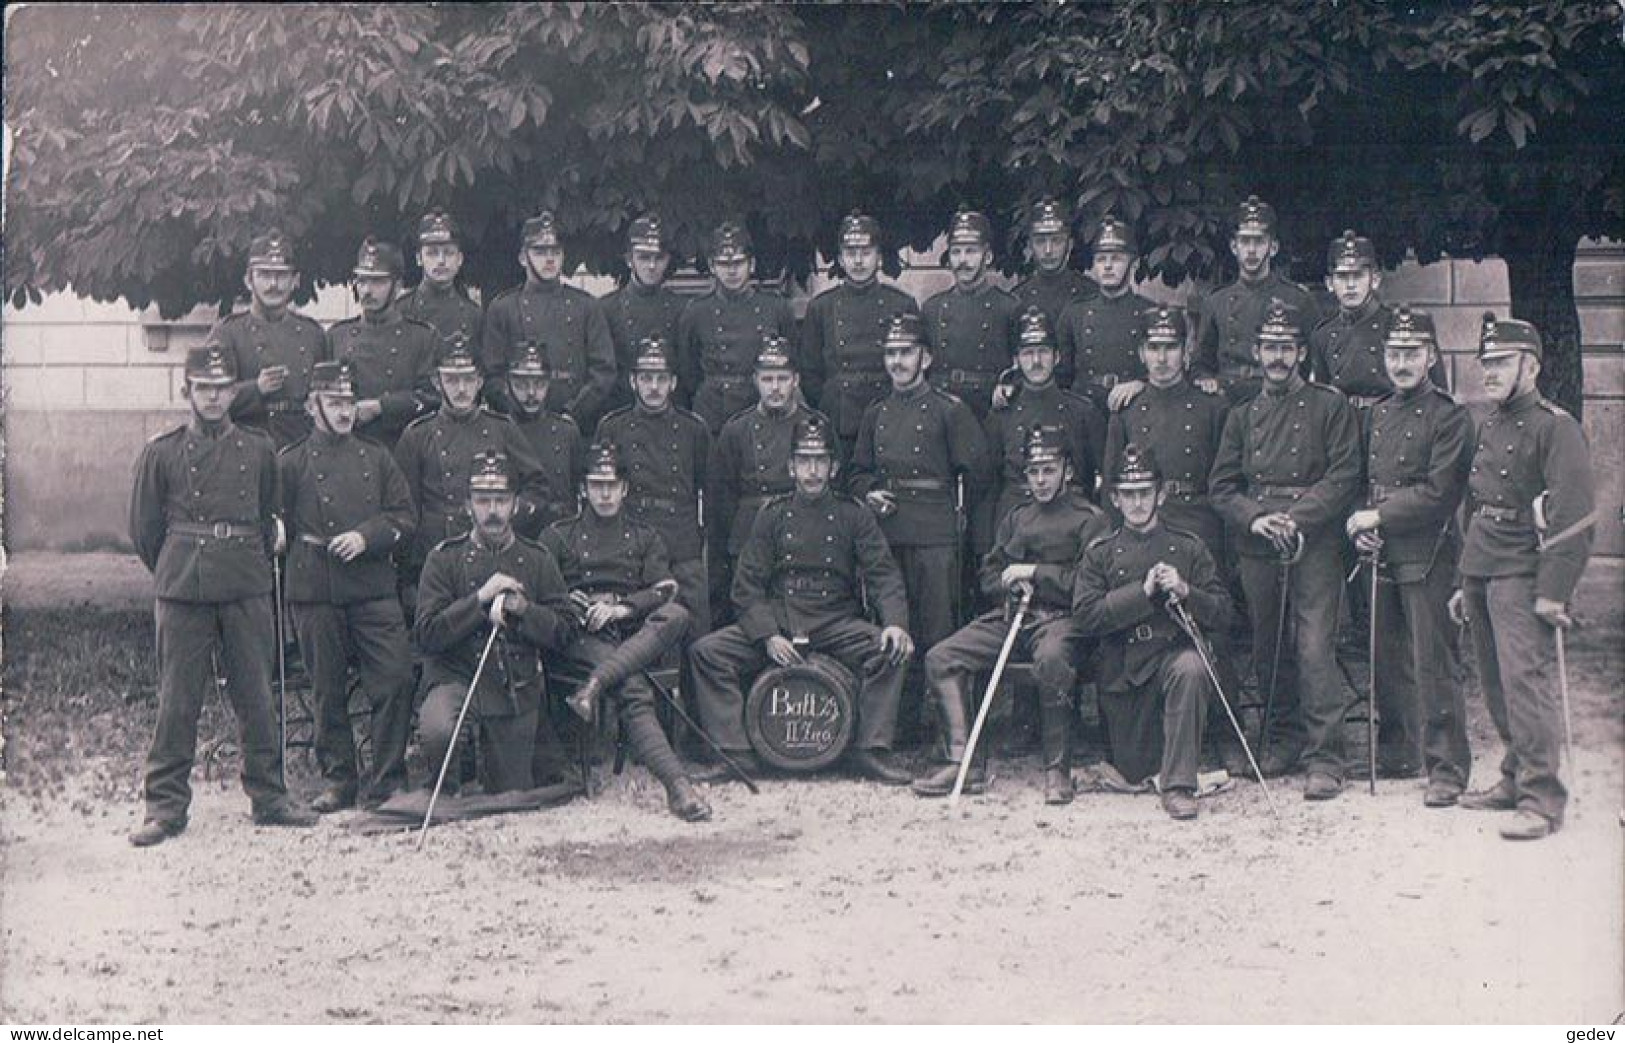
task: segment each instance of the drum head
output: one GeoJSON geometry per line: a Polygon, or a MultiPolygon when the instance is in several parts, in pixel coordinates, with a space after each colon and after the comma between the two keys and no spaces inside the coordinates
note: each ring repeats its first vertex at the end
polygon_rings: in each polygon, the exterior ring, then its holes
{"type": "Polygon", "coordinates": [[[770,668],[758,677],[745,702],[746,733],[757,754],[768,764],[787,771],[813,771],[830,765],[844,753],[854,731],[857,679],[839,662],[814,654],[804,664],[770,668]]]}

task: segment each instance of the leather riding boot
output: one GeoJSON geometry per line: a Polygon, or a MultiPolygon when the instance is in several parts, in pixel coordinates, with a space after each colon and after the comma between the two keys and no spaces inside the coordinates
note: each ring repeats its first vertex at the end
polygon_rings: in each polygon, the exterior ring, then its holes
{"type": "Polygon", "coordinates": [[[967,679],[958,674],[932,681],[932,691],[935,696],[943,731],[946,758],[956,763],[961,759],[968,740],[970,687],[967,679]]]}
{"type": "Polygon", "coordinates": [[[681,763],[671,747],[653,712],[633,715],[623,716],[627,739],[633,755],[656,779],[669,788],[674,781],[684,777],[681,763]]]}
{"type": "Polygon", "coordinates": [[[1070,771],[1070,743],[1071,709],[1064,696],[1044,699],[1041,695],[1040,716],[1042,751],[1045,770],[1045,802],[1051,804],[1068,804],[1074,799],[1075,790],[1070,771]]]}

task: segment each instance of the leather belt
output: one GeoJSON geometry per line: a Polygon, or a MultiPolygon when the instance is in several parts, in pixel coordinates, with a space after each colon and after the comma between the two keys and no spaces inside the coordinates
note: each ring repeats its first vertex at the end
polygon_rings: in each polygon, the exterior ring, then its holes
{"type": "Polygon", "coordinates": [[[956,369],[951,369],[946,373],[944,378],[951,384],[977,386],[992,385],[997,381],[999,374],[994,372],[956,369]]]}
{"type": "Polygon", "coordinates": [[[1514,522],[1522,519],[1525,515],[1517,508],[1503,507],[1482,504],[1476,506],[1473,513],[1475,517],[1484,517],[1503,522],[1514,522]]]}
{"type": "Polygon", "coordinates": [[[203,537],[213,537],[218,539],[256,537],[262,534],[260,525],[226,521],[217,521],[212,523],[173,523],[167,526],[167,533],[203,537]]]}
{"type": "Polygon", "coordinates": [[[734,373],[706,373],[705,382],[727,387],[735,387],[744,385],[752,378],[746,375],[734,373]]]}
{"type": "Polygon", "coordinates": [[[298,537],[299,541],[302,543],[325,550],[328,544],[327,540],[319,536],[302,532],[298,537]]]}
{"type": "Polygon", "coordinates": [[[1119,377],[1115,374],[1106,373],[1102,374],[1091,375],[1088,379],[1089,383],[1096,386],[1108,389],[1113,388],[1119,381],[1119,377]]]}
{"type": "Polygon", "coordinates": [[[1370,483],[1370,497],[1373,502],[1380,503],[1402,489],[1419,483],[1415,480],[1403,480],[1393,483],[1370,483]]]}
{"type": "Polygon", "coordinates": [[[951,487],[949,482],[939,479],[894,479],[888,478],[885,482],[887,488],[892,490],[921,491],[937,491],[946,492],[951,487]]]}
{"type": "Polygon", "coordinates": [[[792,575],[778,578],[776,585],[782,594],[833,596],[845,595],[848,591],[848,585],[842,580],[833,576],[792,575]]]}
{"type": "Polygon", "coordinates": [[[736,502],[736,509],[743,510],[758,510],[774,497],[768,493],[759,495],[749,495],[740,497],[736,502]]]}
{"type": "Polygon", "coordinates": [[[1253,495],[1264,497],[1284,497],[1296,499],[1312,486],[1308,485],[1278,485],[1271,484],[1257,486],[1253,495]]]}
{"type": "Polygon", "coordinates": [[[1204,496],[1208,493],[1205,487],[1200,487],[1195,481],[1175,480],[1165,480],[1162,484],[1164,489],[1172,496],[1186,496],[1193,497],[1204,496]]]}
{"type": "Polygon", "coordinates": [[[1387,395],[1362,395],[1346,394],[1347,400],[1357,408],[1364,409],[1368,409],[1387,395]]]}
{"type": "Polygon", "coordinates": [[[673,499],[644,496],[629,497],[631,503],[641,508],[650,508],[675,511],[679,505],[673,499]]]}
{"type": "Polygon", "coordinates": [[[303,408],[295,403],[287,401],[274,401],[265,404],[264,408],[267,415],[278,415],[295,411],[296,408],[303,408]]]}

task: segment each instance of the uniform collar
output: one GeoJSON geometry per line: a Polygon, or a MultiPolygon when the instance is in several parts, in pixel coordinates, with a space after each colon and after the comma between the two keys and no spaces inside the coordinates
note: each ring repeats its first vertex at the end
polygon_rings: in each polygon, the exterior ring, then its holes
{"type": "Polygon", "coordinates": [[[1266,381],[1260,389],[1260,394],[1272,398],[1283,399],[1290,396],[1303,388],[1306,383],[1301,374],[1295,371],[1284,389],[1278,391],[1274,390],[1274,386],[1266,381]]]}
{"type": "Polygon", "coordinates": [[[309,438],[314,444],[325,447],[337,447],[353,437],[353,433],[343,435],[323,429],[318,426],[313,425],[309,438]]]}
{"type": "Polygon", "coordinates": [[[278,323],[287,319],[291,313],[291,307],[285,305],[280,314],[274,317],[266,314],[257,301],[251,301],[249,311],[254,318],[262,322],[271,323],[278,323]]]}
{"type": "Polygon", "coordinates": [[[1280,280],[1279,274],[1272,264],[1270,270],[1262,277],[1256,280],[1248,280],[1245,276],[1238,274],[1237,284],[1242,287],[1257,292],[1273,286],[1280,280]]]}
{"type": "Polygon", "coordinates": [[[481,529],[476,526],[471,531],[471,539],[480,549],[495,553],[499,553],[512,547],[515,542],[516,538],[511,526],[507,532],[505,541],[498,545],[494,546],[486,540],[481,529]]]}
{"type": "Polygon", "coordinates": [[[658,410],[653,410],[644,405],[642,401],[634,396],[634,410],[636,414],[648,417],[665,417],[673,412],[673,404],[669,398],[664,407],[658,410]]]}
{"type": "Polygon", "coordinates": [[[1534,389],[1507,400],[1497,411],[1512,414],[1516,414],[1525,412],[1535,407],[1541,399],[1538,389],[1534,389]]]}
{"type": "Polygon", "coordinates": [[[822,505],[834,497],[831,485],[826,484],[824,490],[815,496],[810,496],[802,492],[799,486],[795,487],[792,493],[792,499],[796,504],[806,507],[814,507],[822,505]]]}
{"type": "Polygon", "coordinates": [[[212,440],[222,438],[229,434],[235,429],[229,414],[222,418],[220,422],[211,429],[205,427],[195,413],[189,418],[188,429],[189,433],[195,437],[212,440]]]}
{"type": "Polygon", "coordinates": [[[422,279],[414,291],[420,297],[443,299],[447,299],[457,295],[457,290],[455,282],[442,287],[426,279],[422,279]]]}
{"type": "Polygon", "coordinates": [[[437,410],[437,415],[441,420],[452,423],[463,424],[470,423],[481,414],[477,404],[467,413],[460,415],[443,406],[437,410]]]}
{"type": "Polygon", "coordinates": [[[524,293],[535,295],[556,295],[561,292],[563,286],[562,279],[543,280],[528,276],[523,288],[524,293]]]}
{"type": "Polygon", "coordinates": [[[931,387],[929,380],[922,380],[914,387],[906,390],[898,389],[894,384],[891,390],[893,396],[903,400],[912,401],[921,397],[928,393],[931,387]]]}
{"type": "Polygon", "coordinates": [[[881,284],[878,274],[867,282],[862,284],[855,283],[849,280],[843,281],[842,285],[849,294],[859,296],[866,296],[875,292],[881,284]]]}
{"type": "Polygon", "coordinates": [[[1377,312],[1383,305],[1374,291],[1360,308],[1351,311],[1338,307],[1338,320],[1345,324],[1353,325],[1363,321],[1377,312]]]}
{"type": "Polygon", "coordinates": [[[1157,537],[1163,528],[1160,511],[1154,514],[1150,526],[1144,530],[1136,530],[1125,523],[1122,527],[1122,534],[1138,542],[1147,542],[1157,537]]]}
{"type": "Polygon", "coordinates": [[[629,277],[628,286],[635,295],[645,297],[653,297],[659,294],[664,287],[664,282],[651,285],[645,284],[634,277],[629,277]]]}
{"type": "Polygon", "coordinates": [[[1434,389],[1432,381],[1425,377],[1420,384],[1408,390],[1395,389],[1392,396],[1395,402],[1409,403],[1422,397],[1434,389]]]}

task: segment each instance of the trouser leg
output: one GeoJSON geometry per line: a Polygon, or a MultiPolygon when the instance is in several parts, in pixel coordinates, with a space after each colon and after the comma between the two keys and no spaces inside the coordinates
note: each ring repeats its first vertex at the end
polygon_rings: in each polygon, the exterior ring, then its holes
{"type": "Polygon", "coordinates": [[[836,659],[861,678],[854,743],[859,750],[889,749],[893,741],[905,669],[905,664],[892,664],[881,649],[878,628],[862,619],[849,619],[830,623],[812,636],[813,648],[836,659]]]}
{"type": "Polygon", "coordinates": [[[768,665],[767,657],[758,644],[746,637],[736,624],[709,633],[690,646],[690,656],[702,726],[718,747],[728,752],[746,751],[750,748],[743,720],[744,705],[743,676],[753,677],[768,665]]]}
{"type": "MultiPolygon", "coordinates": [[[[957,555],[954,547],[899,547],[893,551],[904,577],[910,612],[909,632],[917,649],[926,650],[953,634],[958,625],[961,602],[959,581],[955,573],[957,555]]],[[[924,741],[925,683],[920,658],[916,656],[905,675],[905,685],[898,712],[905,741],[924,741]]]]}
{"type": "Polygon", "coordinates": [[[147,817],[159,821],[178,821],[186,818],[191,796],[189,776],[195,758],[199,716],[213,678],[211,653],[217,642],[216,606],[163,600],[157,600],[154,611],[158,666],[158,710],[153,737],[147,754],[143,790],[147,817]]]}
{"type": "Polygon", "coordinates": [[[688,611],[687,636],[691,641],[711,631],[712,627],[709,591],[709,579],[703,557],[671,562],[671,574],[678,584],[677,602],[688,611]]]}
{"type": "Polygon", "coordinates": [[[670,602],[647,615],[637,630],[618,643],[606,642],[601,655],[596,655],[585,664],[606,689],[616,686],[655,663],[682,639],[688,628],[690,615],[681,604],[670,602]]]}
{"type": "Polygon", "coordinates": [[[481,742],[481,781],[485,792],[490,793],[529,789],[535,784],[532,772],[540,705],[538,700],[521,712],[511,716],[482,718],[479,723],[481,742]]]}
{"type": "Polygon", "coordinates": [[[1503,779],[1511,785],[1516,786],[1518,756],[1512,742],[1496,636],[1496,621],[1492,617],[1489,604],[1489,580],[1464,576],[1462,584],[1477,675],[1486,706],[1504,750],[1500,770],[1503,779]]]}
{"type": "Polygon", "coordinates": [[[1341,781],[1345,773],[1343,726],[1350,698],[1335,660],[1337,610],[1344,578],[1335,544],[1328,542],[1312,542],[1293,569],[1289,609],[1294,621],[1295,639],[1291,647],[1298,665],[1300,715],[1305,733],[1303,760],[1308,771],[1325,773],[1341,781]]]}
{"type": "Polygon", "coordinates": [[[1288,613],[1284,646],[1276,647],[1280,625],[1281,599],[1289,595],[1281,583],[1281,565],[1272,558],[1241,557],[1238,566],[1253,636],[1253,665],[1261,693],[1268,704],[1271,699],[1271,678],[1275,678],[1272,703],[1269,707],[1269,734],[1262,736],[1261,745],[1278,751],[1289,758],[1295,758],[1302,750],[1305,740],[1298,696],[1298,681],[1295,658],[1290,652],[1292,618],[1288,613]]]}
{"type": "Polygon", "coordinates": [[[1083,657],[1087,640],[1071,617],[1063,617],[1037,625],[1029,637],[1040,715],[1041,738],[1045,768],[1070,769],[1070,740],[1073,695],[1077,679],[1076,663],[1083,657]]]}
{"type": "Polygon", "coordinates": [[[683,775],[682,766],[659,723],[655,706],[655,695],[650,684],[642,676],[633,676],[616,688],[614,697],[619,708],[620,720],[635,758],[664,785],[669,786],[683,775]]]}
{"type": "Polygon", "coordinates": [[[1512,748],[1516,751],[1516,779],[1520,809],[1533,810],[1559,824],[1563,821],[1568,793],[1559,777],[1562,724],[1555,667],[1555,640],[1553,630],[1534,614],[1535,584],[1533,575],[1499,577],[1488,581],[1489,612],[1494,622],[1497,655],[1500,662],[1506,713],[1512,748]]]}
{"type": "Polygon", "coordinates": [[[1401,587],[1411,629],[1422,729],[1423,762],[1430,780],[1448,782],[1465,788],[1471,771],[1471,749],[1467,734],[1465,696],[1455,625],[1448,615],[1448,600],[1456,585],[1455,569],[1436,565],[1424,582],[1401,587]]]}
{"type": "Polygon", "coordinates": [[[1192,648],[1186,648],[1165,658],[1158,672],[1157,684],[1162,695],[1160,781],[1163,789],[1186,789],[1194,791],[1197,785],[1200,738],[1203,732],[1210,681],[1198,653],[1192,648]]]}
{"type": "Polygon", "coordinates": [[[946,758],[952,762],[962,759],[967,741],[971,714],[977,709],[975,683],[978,674],[990,667],[996,658],[1009,625],[1000,615],[990,613],[982,616],[929,648],[924,657],[924,668],[930,691],[942,722],[946,758]]]}
{"type": "Polygon", "coordinates": [[[221,658],[227,681],[227,694],[237,718],[243,761],[242,784],[254,808],[261,811],[286,800],[278,720],[272,702],[271,677],[275,651],[273,607],[269,594],[219,605],[221,658]]]}
{"type": "Polygon", "coordinates": [[[1417,620],[1412,617],[1416,602],[1405,596],[1405,588],[1420,585],[1384,583],[1379,583],[1376,597],[1377,661],[1371,669],[1380,724],[1378,732],[1378,760],[1380,764],[1397,768],[1419,764],[1421,759],[1421,714],[1417,678],[1422,664],[1418,661],[1417,620]]]}
{"type": "Polygon", "coordinates": [[[1111,763],[1129,784],[1137,784],[1159,770],[1162,758],[1162,700],[1156,684],[1100,693],[1101,710],[1111,749],[1111,763]]]}
{"type": "MultiPolygon", "coordinates": [[[[419,711],[419,741],[431,774],[428,785],[434,786],[452,743],[454,731],[467,686],[462,684],[444,683],[430,686],[419,711]]],[[[455,758],[446,775],[445,792],[457,792],[460,780],[455,758]]],[[[456,736],[458,752],[469,742],[468,734],[472,729],[472,713],[456,736]]]]}
{"type": "Polygon", "coordinates": [[[410,732],[413,695],[413,677],[409,643],[400,605],[395,599],[381,598],[346,606],[349,634],[358,674],[370,708],[371,763],[367,773],[364,798],[378,802],[407,787],[406,751],[410,732]]]}
{"type": "Polygon", "coordinates": [[[348,711],[347,667],[345,613],[341,607],[320,603],[293,603],[290,608],[301,651],[313,688],[316,722],[315,747],[318,766],[324,780],[331,784],[354,788],[357,780],[356,754],[348,711]]]}

